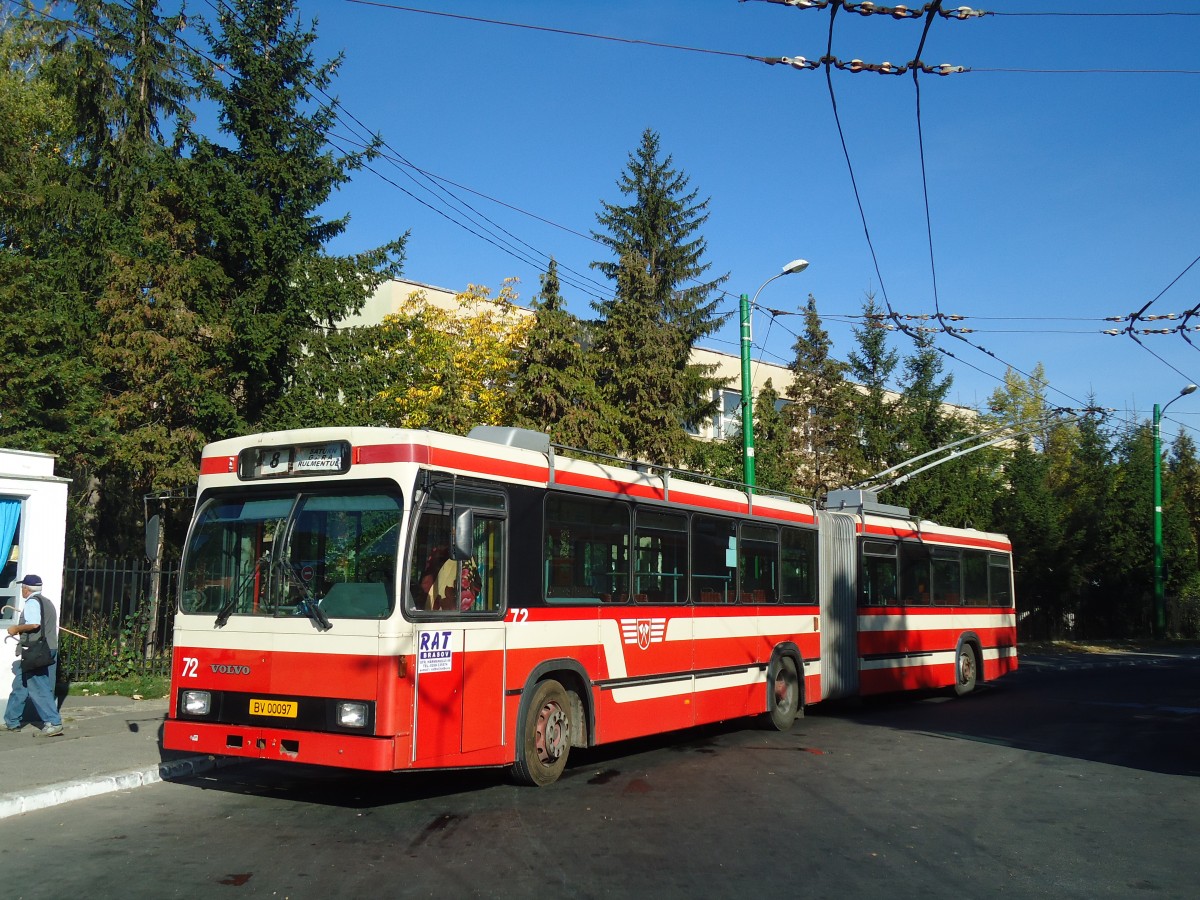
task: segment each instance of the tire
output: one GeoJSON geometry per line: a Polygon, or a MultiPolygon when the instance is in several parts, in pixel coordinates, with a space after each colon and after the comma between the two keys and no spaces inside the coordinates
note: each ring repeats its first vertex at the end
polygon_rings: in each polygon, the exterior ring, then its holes
{"type": "Polygon", "coordinates": [[[801,695],[797,666],[793,656],[781,655],[775,658],[768,672],[768,713],[772,726],[779,731],[789,731],[800,713],[801,695]]]}
{"type": "Polygon", "coordinates": [[[954,692],[958,696],[964,696],[974,691],[978,680],[978,658],[973,645],[964,642],[959,648],[956,655],[954,692]]]}
{"type": "Polygon", "coordinates": [[[558,681],[546,680],[537,685],[527,706],[517,747],[518,755],[512,769],[513,778],[521,783],[534,786],[549,785],[558,779],[565,768],[571,743],[571,706],[567,692],[558,681]]]}

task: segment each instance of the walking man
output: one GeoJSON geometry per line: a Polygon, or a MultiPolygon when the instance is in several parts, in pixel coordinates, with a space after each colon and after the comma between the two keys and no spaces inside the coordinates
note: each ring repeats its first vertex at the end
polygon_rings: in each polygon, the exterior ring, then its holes
{"type": "Polygon", "coordinates": [[[19,624],[7,628],[8,635],[17,637],[22,647],[44,634],[53,658],[49,665],[37,669],[23,670],[19,656],[13,664],[14,680],[4,715],[5,725],[9,732],[21,731],[27,698],[32,701],[36,714],[43,724],[41,733],[46,736],[57,736],[63,733],[62,720],[56,704],[54,692],[57,669],[57,647],[58,633],[55,608],[51,602],[40,593],[43,582],[38,575],[28,574],[20,581],[23,601],[19,624]]]}

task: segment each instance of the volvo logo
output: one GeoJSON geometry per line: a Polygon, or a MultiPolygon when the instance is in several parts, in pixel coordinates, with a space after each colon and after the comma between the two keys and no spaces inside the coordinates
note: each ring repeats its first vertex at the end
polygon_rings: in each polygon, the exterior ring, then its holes
{"type": "Polygon", "coordinates": [[[251,671],[251,667],[244,665],[212,664],[210,667],[213,673],[218,674],[243,675],[249,675],[251,671]]]}

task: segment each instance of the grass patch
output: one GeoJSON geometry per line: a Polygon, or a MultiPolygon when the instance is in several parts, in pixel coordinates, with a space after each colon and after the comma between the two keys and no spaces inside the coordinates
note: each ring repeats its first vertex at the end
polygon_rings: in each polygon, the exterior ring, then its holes
{"type": "Polygon", "coordinates": [[[79,682],[70,684],[69,694],[73,696],[112,696],[137,697],[143,699],[159,699],[167,696],[169,689],[169,678],[164,676],[146,675],[134,675],[126,677],[96,682],[79,682]]]}

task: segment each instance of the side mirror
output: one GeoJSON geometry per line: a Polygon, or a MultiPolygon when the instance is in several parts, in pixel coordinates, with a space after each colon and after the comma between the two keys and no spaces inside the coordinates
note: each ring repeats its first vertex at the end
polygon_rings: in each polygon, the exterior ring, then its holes
{"type": "Polygon", "coordinates": [[[462,560],[470,558],[473,554],[473,514],[470,509],[458,511],[455,517],[455,525],[454,544],[452,550],[453,559],[462,560]]]}
{"type": "Polygon", "coordinates": [[[149,560],[157,560],[160,554],[159,545],[161,534],[161,519],[159,515],[155,514],[147,520],[145,527],[145,557],[149,560]]]}

